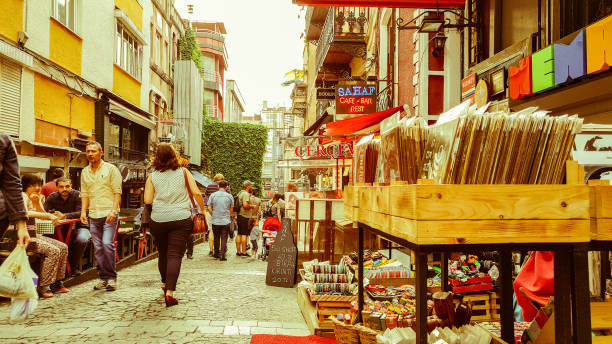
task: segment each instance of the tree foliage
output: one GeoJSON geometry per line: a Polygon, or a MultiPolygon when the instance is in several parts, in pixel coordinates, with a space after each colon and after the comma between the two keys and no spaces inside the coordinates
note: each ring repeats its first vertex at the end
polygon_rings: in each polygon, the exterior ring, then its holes
{"type": "Polygon", "coordinates": [[[181,60],[191,60],[195,63],[198,70],[201,70],[203,62],[202,59],[202,54],[199,48],[194,31],[189,27],[187,27],[183,36],[182,34],[179,40],[179,47],[181,56],[181,60]]]}
{"type": "Polygon", "coordinates": [[[230,184],[232,193],[236,195],[241,188],[243,180],[250,180],[253,184],[257,195],[261,196],[263,155],[266,149],[267,137],[267,130],[264,126],[245,123],[222,122],[211,120],[208,116],[204,116],[202,131],[202,153],[201,160],[202,172],[209,175],[212,179],[216,173],[221,173],[230,184]]]}

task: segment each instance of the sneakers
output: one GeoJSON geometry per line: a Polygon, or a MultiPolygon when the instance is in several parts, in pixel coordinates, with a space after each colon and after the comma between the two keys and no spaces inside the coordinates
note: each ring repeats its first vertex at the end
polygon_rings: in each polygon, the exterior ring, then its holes
{"type": "Polygon", "coordinates": [[[214,257],[214,255],[213,251],[209,251],[209,257],[214,257]]]}
{"type": "Polygon", "coordinates": [[[65,288],[62,281],[56,281],[56,282],[50,285],[50,289],[54,294],[59,293],[68,293],[69,291],[69,289],[65,288]]]}
{"type": "Polygon", "coordinates": [[[95,290],[106,290],[108,286],[108,282],[106,281],[101,281],[92,288],[95,290]]]}
{"type": "Polygon", "coordinates": [[[193,259],[193,255],[191,254],[187,254],[187,258],[189,259],[193,259]]]}
{"type": "Polygon", "coordinates": [[[100,290],[115,291],[117,287],[117,283],[116,280],[110,280],[108,281],[101,281],[97,284],[95,285],[93,289],[96,290],[100,290]]]}

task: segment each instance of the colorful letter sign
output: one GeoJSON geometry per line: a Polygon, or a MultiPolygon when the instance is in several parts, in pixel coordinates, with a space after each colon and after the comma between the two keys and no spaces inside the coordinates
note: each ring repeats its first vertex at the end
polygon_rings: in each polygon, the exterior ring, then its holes
{"type": "Polygon", "coordinates": [[[612,64],[612,16],[610,16],[596,23],[591,25],[586,28],[586,39],[587,73],[592,74],[599,73],[608,70],[612,64]]]}
{"type": "Polygon", "coordinates": [[[537,93],[549,89],[555,86],[554,73],[554,54],[553,45],[543,49],[532,55],[532,92],[537,93]]]}
{"type": "Polygon", "coordinates": [[[555,59],[554,63],[555,79],[555,85],[559,85],[575,79],[577,79],[585,75],[584,47],[585,41],[585,32],[584,30],[579,33],[569,45],[561,44],[554,44],[554,53],[555,59]]]}
{"type": "Polygon", "coordinates": [[[513,66],[509,66],[509,77],[510,95],[512,99],[519,99],[527,97],[532,95],[532,74],[531,72],[532,60],[531,55],[519,61],[519,67],[513,66]]]}
{"type": "Polygon", "coordinates": [[[336,114],[363,114],[376,112],[376,98],[377,94],[375,85],[371,85],[363,83],[349,85],[343,84],[338,84],[336,91],[336,114]]]}
{"type": "Polygon", "coordinates": [[[521,99],[582,77],[588,74],[596,74],[609,70],[612,66],[612,15],[590,26],[578,33],[572,42],[568,45],[558,43],[543,49],[521,60],[518,67],[514,66],[509,66],[509,78],[510,98],[515,99],[521,99]]]}

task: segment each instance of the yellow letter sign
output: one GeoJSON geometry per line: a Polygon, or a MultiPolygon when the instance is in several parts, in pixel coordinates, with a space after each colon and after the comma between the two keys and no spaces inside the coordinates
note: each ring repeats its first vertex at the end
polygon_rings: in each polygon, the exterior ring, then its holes
{"type": "Polygon", "coordinates": [[[608,70],[612,64],[612,15],[602,20],[591,25],[586,28],[586,41],[587,69],[587,74],[596,74],[608,70]]]}

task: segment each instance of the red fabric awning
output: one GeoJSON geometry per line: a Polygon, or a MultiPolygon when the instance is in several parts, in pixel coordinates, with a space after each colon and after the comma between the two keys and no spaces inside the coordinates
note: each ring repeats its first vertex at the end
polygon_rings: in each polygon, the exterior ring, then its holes
{"type": "Polygon", "coordinates": [[[357,7],[375,7],[398,8],[463,8],[465,4],[465,0],[296,0],[298,5],[307,6],[344,7],[348,6],[357,7]]]}
{"type": "Polygon", "coordinates": [[[364,129],[375,125],[379,123],[383,120],[398,112],[403,110],[402,106],[397,107],[374,113],[363,115],[356,117],[333,122],[326,124],[324,135],[347,135],[355,133],[364,129]]]}

